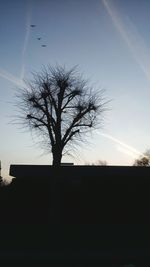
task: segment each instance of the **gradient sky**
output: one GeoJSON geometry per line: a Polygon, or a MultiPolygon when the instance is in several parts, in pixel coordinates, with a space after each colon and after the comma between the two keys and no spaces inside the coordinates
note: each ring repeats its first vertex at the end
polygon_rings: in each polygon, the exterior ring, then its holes
{"type": "Polygon", "coordinates": [[[131,165],[136,158],[147,149],[150,148],[150,126],[149,122],[150,114],[150,22],[149,16],[150,12],[150,0],[127,0],[123,1],[117,0],[40,0],[32,1],[6,0],[1,2],[0,11],[0,120],[1,124],[0,145],[0,159],[2,162],[2,176],[8,178],[9,164],[51,164],[51,155],[42,155],[43,151],[36,145],[30,132],[10,123],[16,112],[14,105],[16,88],[21,88],[23,83],[23,79],[31,79],[31,72],[41,70],[42,65],[50,64],[53,66],[60,64],[64,65],[68,68],[78,65],[85,78],[88,78],[95,87],[105,88],[107,97],[112,100],[110,106],[111,110],[105,114],[105,122],[102,129],[93,133],[89,139],[90,144],[83,144],[73,158],[66,157],[62,160],[72,162],[76,164],[83,164],[86,162],[94,162],[98,160],[105,160],[111,165],[131,165]],[[29,24],[36,24],[36,27],[31,28],[29,24]],[[47,44],[45,48],[41,47],[41,44],[47,44]],[[39,42],[36,37],[43,37],[39,42]]]}

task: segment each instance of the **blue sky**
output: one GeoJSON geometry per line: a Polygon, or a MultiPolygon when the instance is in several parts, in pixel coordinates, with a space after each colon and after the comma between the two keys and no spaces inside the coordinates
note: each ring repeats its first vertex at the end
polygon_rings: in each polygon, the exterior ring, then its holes
{"type": "Polygon", "coordinates": [[[105,160],[112,165],[131,165],[136,157],[150,147],[149,139],[150,131],[150,124],[148,123],[150,115],[149,103],[150,99],[150,38],[149,23],[150,1],[146,0],[134,0],[130,1],[110,0],[57,0],[13,1],[8,0],[1,2],[0,15],[0,32],[1,36],[0,49],[0,119],[1,123],[0,148],[0,158],[2,162],[2,171],[3,176],[8,177],[9,165],[13,163],[18,164],[51,164],[51,155],[42,155],[43,151],[36,145],[32,135],[28,130],[20,129],[18,126],[10,124],[11,118],[16,112],[14,105],[16,88],[22,88],[22,80],[32,78],[31,72],[41,70],[42,65],[50,64],[53,66],[60,64],[65,65],[68,69],[77,64],[86,79],[88,78],[93,86],[106,89],[106,96],[112,100],[110,106],[111,110],[105,114],[106,118],[102,129],[93,133],[89,139],[90,143],[89,146],[87,143],[78,149],[73,158],[65,157],[63,161],[72,161],[77,164],[83,164],[86,162],[94,162],[98,160],[105,160]],[[37,27],[31,28],[29,24],[35,24],[37,27]],[[45,44],[48,46],[44,48],[40,44],[45,44]],[[42,37],[40,41],[36,39],[42,37]]]}

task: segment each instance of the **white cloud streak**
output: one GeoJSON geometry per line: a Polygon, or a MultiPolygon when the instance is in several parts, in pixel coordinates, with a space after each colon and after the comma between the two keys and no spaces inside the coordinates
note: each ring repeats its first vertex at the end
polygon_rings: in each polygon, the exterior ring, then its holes
{"type": "Polygon", "coordinates": [[[98,134],[105,137],[105,138],[109,139],[118,145],[122,147],[122,150],[120,149],[118,149],[122,152],[126,154],[128,153],[130,156],[132,153],[132,156],[135,155],[135,157],[138,156],[145,156],[145,155],[136,149],[131,146],[130,146],[116,138],[110,135],[105,133],[101,133],[97,132],[97,134],[98,134]]]}
{"type": "Polygon", "coordinates": [[[23,78],[24,80],[25,70],[25,61],[26,53],[28,45],[30,33],[30,29],[31,13],[31,2],[30,5],[28,9],[26,23],[26,32],[24,41],[22,51],[22,64],[21,69],[20,78],[18,78],[13,75],[5,70],[1,68],[0,69],[0,77],[1,77],[13,83],[18,86],[22,86],[24,85],[23,78]]]}
{"type": "Polygon", "coordinates": [[[13,75],[5,70],[1,68],[0,69],[0,77],[1,77],[13,83],[18,86],[22,86],[23,85],[23,81],[17,78],[13,75]]]}
{"type": "Polygon", "coordinates": [[[138,157],[140,155],[136,153],[131,151],[128,149],[122,146],[118,145],[116,147],[117,151],[118,151],[129,156],[134,159],[138,157]]]}
{"type": "Polygon", "coordinates": [[[147,46],[143,38],[135,26],[128,17],[126,21],[128,25],[126,26],[116,8],[112,5],[112,1],[108,0],[102,0],[102,2],[114,25],[116,29],[128,47],[131,53],[134,57],[136,61],[144,73],[147,79],[150,81],[150,51],[147,46]]]}

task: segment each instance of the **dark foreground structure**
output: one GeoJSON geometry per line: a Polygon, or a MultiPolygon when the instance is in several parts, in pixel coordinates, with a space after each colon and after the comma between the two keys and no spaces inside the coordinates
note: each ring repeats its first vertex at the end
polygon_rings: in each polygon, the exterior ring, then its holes
{"type": "Polygon", "coordinates": [[[3,238],[3,247],[21,249],[26,249],[26,253],[28,252],[34,261],[43,262],[52,261],[60,263],[64,262],[69,263],[91,263],[108,264],[115,266],[126,263],[133,263],[137,266],[148,266],[143,264],[150,261],[149,257],[150,253],[150,167],[125,167],[103,166],[63,166],[56,168],[49,166],[17,165],[10,165],[10,175],[15,177],[9,187],[1,189],[1,202],[5,203],[1,211],[3,222],[7,228],[7,234],[10,238],[8,244],[8,239],[3,238]]]}

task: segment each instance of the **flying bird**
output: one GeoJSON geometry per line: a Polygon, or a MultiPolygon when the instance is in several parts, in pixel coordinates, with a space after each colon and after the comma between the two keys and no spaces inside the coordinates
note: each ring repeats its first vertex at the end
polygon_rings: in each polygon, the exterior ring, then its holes
{"type": "Polygon", "coordinates": [[[37,40],[41,40],[41,37],[38,37],[37,40]]]}
{"type": "Polygon", "coordinates": [[[32,27],[32,28],[37,26],[35,24],[31,24],[30,27],[32,27]]]}
{"type": "Polygon", "coordinates": [[[43,44],[43,45],[40,46],[45,47],[47,46],[43,44]]]}

